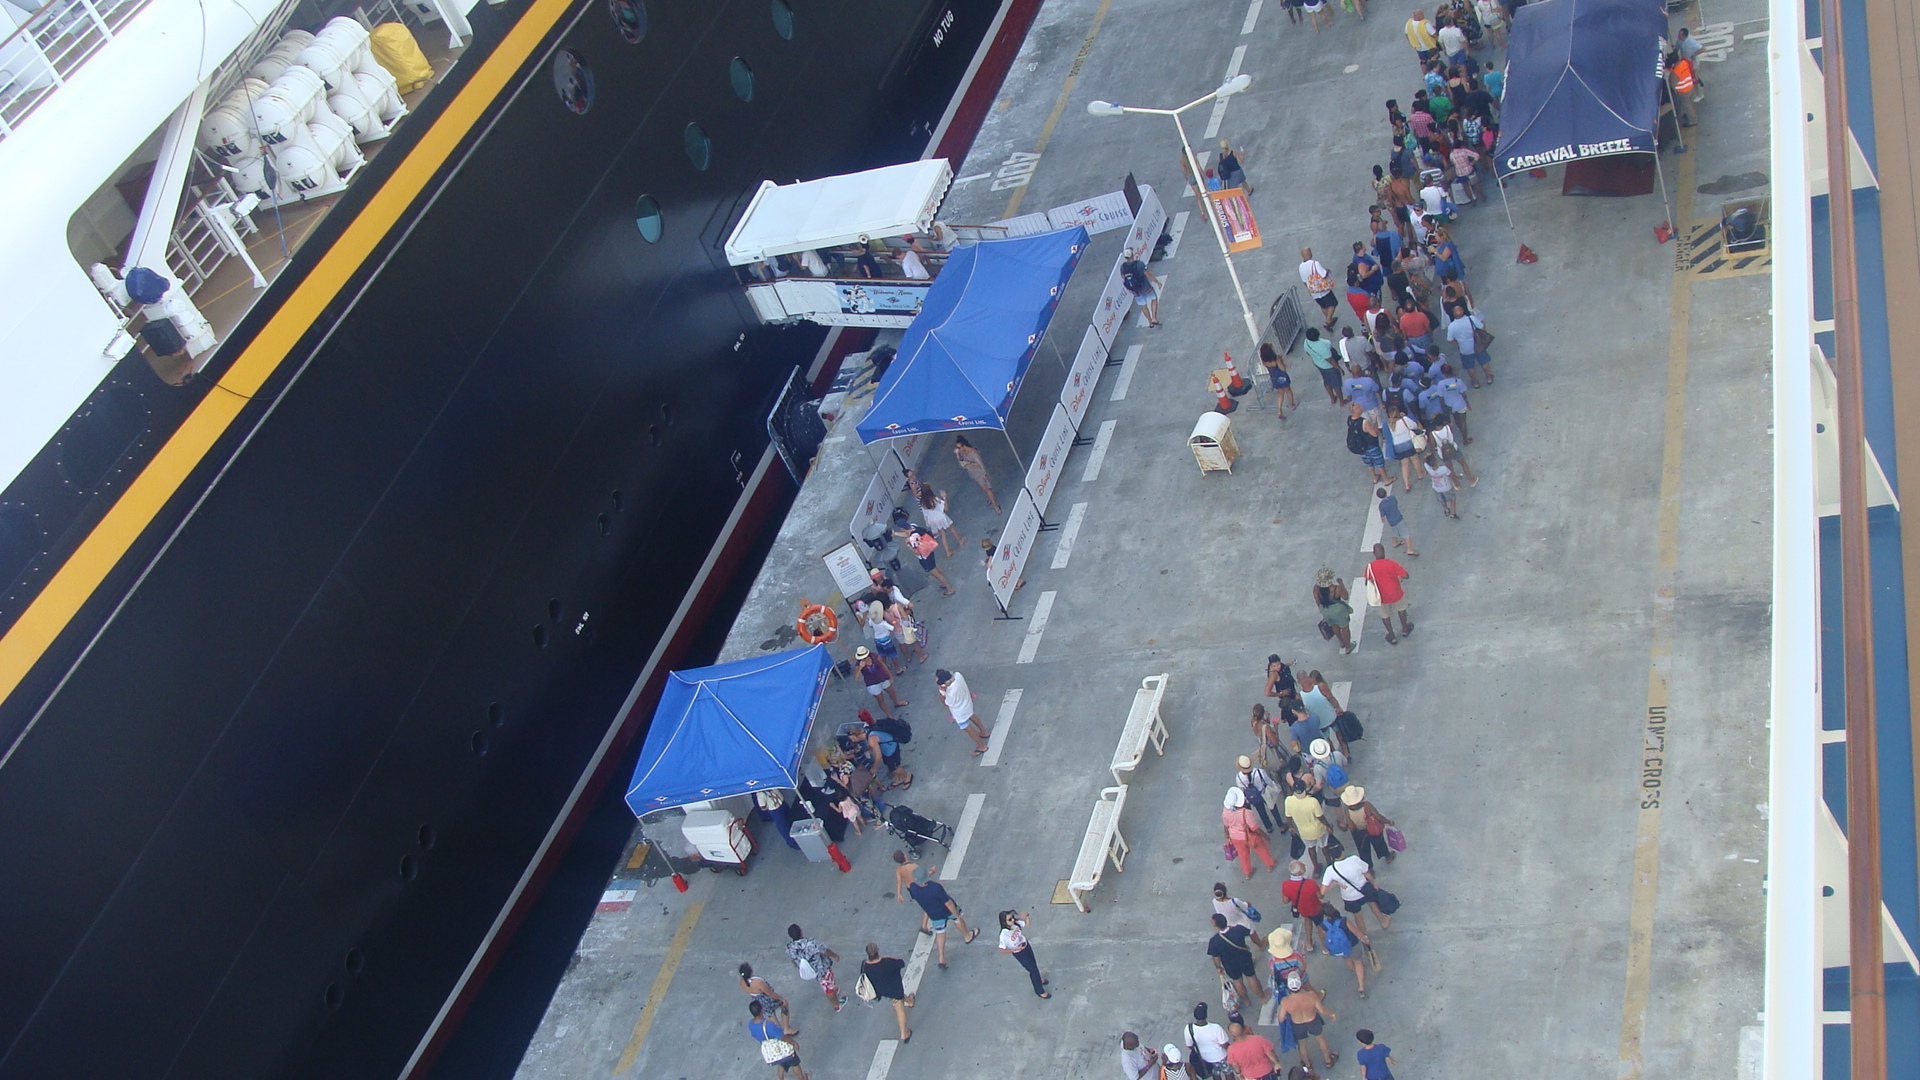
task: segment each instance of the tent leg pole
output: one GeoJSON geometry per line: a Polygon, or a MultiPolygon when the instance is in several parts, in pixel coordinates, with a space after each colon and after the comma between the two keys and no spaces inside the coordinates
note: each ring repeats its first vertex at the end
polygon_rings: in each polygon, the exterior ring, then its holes
{"type": "Polygon", "coordinates": [[[1505,177],[1496,175],[1496,183],[1500,189],[1503,205],[1509,225],[1510,230],[1515,230],[1515,225],[1512,215],[1505,177]]]}
{"type": "Polygon", "coordinates": [[[1003,427],[1002,433],[1016,462],[1017,467],[1022,478],[1022,484],[1024,488],[1024,479],[1027,468],[1012,440],[1010,432],[1003,427]]]}
{"type": "Polygon", "coordinates": [[[1660,184],[1663,206],[1666,210],[1667,220],[1677,233],[1682,224],[1674,220],[1674,215],[1670,198],[1664,175],[1664,169],[1657,146],[1655,151],[1656,171],[1660,184]]]}

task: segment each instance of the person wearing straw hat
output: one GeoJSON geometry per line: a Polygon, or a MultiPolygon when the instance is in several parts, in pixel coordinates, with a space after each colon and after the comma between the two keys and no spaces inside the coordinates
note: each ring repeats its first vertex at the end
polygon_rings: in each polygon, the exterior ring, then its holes
{"type": "Polygon", "coordinates": [[[1351,784],[1340,793],[1340,798],[1351,822],[1350,833],[1353,840],[1355,852],[1369,864],[1370,868],[1378,868],[1377,858],[1391,864],[1395,855],[1384,839],[1385,828],[1394,824],[1391,819],[1386,818],[1368,801],[1365,788],[1357,784],[1351,784]]]}
{"type": "Polygon", "coordinates": [[[1251,880],[1253,875],[1252,860],[1256,855],[1271,873],[1276,864],[1267,843],[1265,831],[1247,806],[1246,794],[1237,786],[1228,789],[1225,794],[1222,815],[1223,829],[1227,843],[1234,848],[1245,878],[1251,880]]]}
{"type": "Polygon", "coordinates": [[[1295,780],[1292,793],[1286,799],[1282,807],[1294,824],[1296,834],[1305,846],[1317,873],[1324,863],[1326,846],[1330,831],[1323,812],[1320,799],[1310,792],[1304,782],[1295,780]]]}
{"type": "Polygon", "coordinates": [[[1234,784],[1243,793],[1246,805],[1256,812],[1264,829],[1271,831],[1275,826],[1269,803],[1269,792],[1275,785],[1273,778],[1265,769],[1256,767],[1251,757],[1247,755],[1239,755],[1236,760],[1237,773],[1234,784]]]}
{"type": "Polygon", "coordinates": [[[1295,949],[1293,930],[1282,926],[1267,935],[1267,949],[1269,960],[1269,974],[1274,993],[1278,996],[1284,996],[1284,988],[1291,977],[1307,978],[1303,956],[1295,949]]]}

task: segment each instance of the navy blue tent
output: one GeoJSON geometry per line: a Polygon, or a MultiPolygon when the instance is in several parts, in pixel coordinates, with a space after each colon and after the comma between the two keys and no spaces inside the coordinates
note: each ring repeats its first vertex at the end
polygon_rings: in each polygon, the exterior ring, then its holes
{"type": "Polygon", "coordinates": [[[764,790],[796,787],[807,738],[833,661],[824,646],[815,646],[703,668],[672,672],[655,713],[625,800],[636,815],[702,801],[764,790]]]}
{"type": "Polygon", "coordinates": [[[864,443],[934,431],[982,428],[1004,429],[1005,419],[1041,338],[1086,247],[1088,232],[1082,227],[1028,236],[988,241],[957,248],[926,295],[922,309],[904,335],[900,347],[857,429],[864,443]]]}
{"type": "Polygon", "coordinates": [[[1625,153],[1657,153],[1655,137],[1664,67],[1659,44],[1667,29],[1667,17],[1658,0],[1537,0],[1522,7],[1513,18],[1501,110],[1501,136],[1493,154],[1499,176],[1569,161],[1625,153]]]}

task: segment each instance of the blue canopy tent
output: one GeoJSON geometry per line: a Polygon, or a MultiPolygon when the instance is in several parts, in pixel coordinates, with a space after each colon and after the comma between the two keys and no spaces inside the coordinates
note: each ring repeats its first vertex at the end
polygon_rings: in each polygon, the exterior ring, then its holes
{"type": "Polygon", "coordinates": [[[1501,136],[1493,154],[1497,177],[1559,163],[1626,153],[1653,153],[1665,203],[1667,190],[1659,160],[1656,134],[1661,102],[1659,91],[1665,72],[1660,44],[1667,31],[1667,17],[1658,0],[1537,0],[1522,7],[1513,18],[1501,110],[1501,136]]]}
{"type": "Polygon", "coordinates": [[[1082,226],[1035,235],[982,242],[957,248],[927,293],[921,311],[904,335],[897,353],[857,429],[864,443],[939,431],[985,428],[1005,430],[1006,418],[1032,358],[1086,246],[1089,234],[1082,226]]]}
{"type": "Polygon", "coordinates": [[[763,790],[797,787],[801,760],[833,659],[822,645],[713,666],[671,673],[655,713],[625,800],[636,816],[693,803],[763,790]]]}

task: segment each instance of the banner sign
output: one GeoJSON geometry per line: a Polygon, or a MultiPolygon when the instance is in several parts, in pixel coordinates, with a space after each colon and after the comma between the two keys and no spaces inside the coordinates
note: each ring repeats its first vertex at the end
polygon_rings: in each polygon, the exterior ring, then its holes
{"type": "Polygon", "coordinates": [[[905,492],[906,487],[905,468],[896,454],[888,453],[881,460],[867,488],[861,504],[849,525],[850,534],[856,543],[864,543],[864,534],[875,524],[890,524],[893,508],[906,505],[905,492]]]}
{"type": "Polygon", "coordinates": [[[988,561],[989,585],[1003,609],[1010,605],[1014,591],[1022,579],[1024,567],[1039,532],[1041,518],[1030,494],[1023,488],[1018,494],[1007,518],[997,546],[988,561]]]}
{"type": "Polygon", "coordinates": [[[1226,238],[1229,251],[1235,253],[1262,247],[1261,236],[1245,191],[1239,188],[1206,192],[1207,207],[1226,238]]]}
{"type": "Polygon", "coordinates": [[[1099,380],[1109,353],[1092,326],[1087,329],[1061,391],[1060,400],[1076,433],[1081,427],[1095,387],[1099,380]]]}
{"type": "Polygon", "coordinates": [[[1149,261],[1154,247],[1167,225],[1167,215],[1153,188],[1144,184],[1139,187],[1142,200],[1141,208],[1135,217],[1133,226],[1128,232],[1124,250],[1134,250],[1140,252],[1141,261],[1149,261]]]}
{"type": "Polygon", "coordinates": [[[1074,428],[1063,406],[1056,403],[1044,434],[1026,474],[1024,482],[1026,491],[1031,494],[1040,514],[1044,515],[1058,481],[1075,436],[1074,428]]]}
{"type": "Polygon", "coordinates": [[[849,542],[823,556],[823,561],[843,598],[850,599],[861,595],[872,586],[868,569],[859,553],[859,545],[849,542]]]}
{"type": "Polygon", "coordinates": [[[1116,191],[1073,204],[1048,210],[1046,216],[1053,229],[1060,229],[1081,226],[1086,228],[1091,235],[1129,226],[1133,218],[1123,191],[1116,191]]]}
{"type": "Polygon", "coordinates": [[[1118,262],[1111,272],[1094,310],[1092,328],[1099,336],[1102,346],[1110,350],[1119,329],[1134,304],[1134,298],[1125,287],[1118,262]]]}

